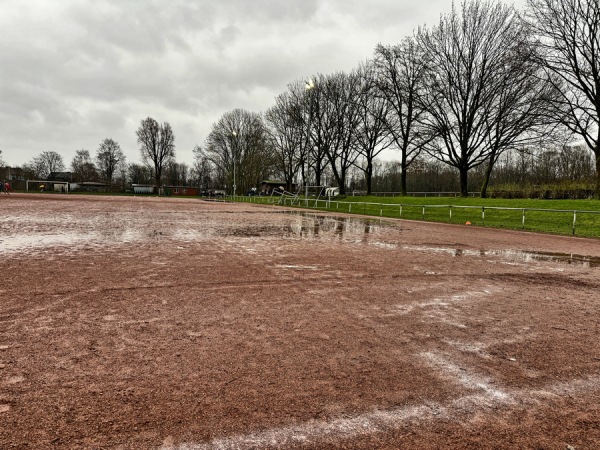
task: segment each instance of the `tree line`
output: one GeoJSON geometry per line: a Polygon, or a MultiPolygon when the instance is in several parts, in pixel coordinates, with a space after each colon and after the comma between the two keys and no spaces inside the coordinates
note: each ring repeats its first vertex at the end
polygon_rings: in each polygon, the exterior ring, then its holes
{"type": "Polygon", "coordinates": [[[497,166],[507,155],[542,154],[539,149],[556,152],[568,143],[580,142],[593,157],[596,193],[600,194],[600,5],[597,0],[529,0],[524,12],[496,1],[468,0],[440,17],[439,23],[432,27],[422,27],[396,45],[378,45],[371,58],[352,71],[316,75],[289,83],[287,90],[276,97],[274,105],[261,115],[239,109],[228,112],[216,123],[200,152],[229,185],[269,170],[272,163],[290,190],[295,180],[304,185],[324,185],[324,173],[329,172],[342,193],[350,186],[350,178],[361,171],[368,193],[372,191],[376,176],[377,157],[386,149],[394,149],[399,157],[399,192],[406,194],[411,172],[425,161],[433,168],[437,161],[457,176],[457,187],[462,195],[468,195],[470,182],[477,179],[481,196],[485,197],[497,166]]]}
{"type": "MultiPolygon", "coordinates": [[[[566,180],[593,181],[596,195],[600,195],[600,3],[596,0],[528,0],[525,12],[492,0],[467,0],[440,16],[439,23],[431,27],[422,26],[396,45],[377,45],[372,56],[350,72],[320,73],[291,82],[263,114],[239,109],[226,112],[213,126],[203,145],[194,147],[194,163],[190,166],[175,161],[174,136],[169,123],[160,124],[150,117],[141,122],[137,133],[143,164],[127,164],[118,143],[108,139],[101,142],[94,157],[86,150],[79,150],[70,167],[81,178],[137,183],[193,184],[203,187],[227,188],[240,194],[268,178],[282,179],[289,191],[296,184],[318,186],[336,184],[341,194],[360,185],[368,194],[374,190],[407,193],[409,185],[414,190],[456,190],[465,196],[474,185],[485,198],[490,184],[539,183],[566,180]],[[398,159],[384,164],[379,158],[384,150],[392,150],[398,159]]],[[[41,176],[52,169],[63,169],[55,152],[43,152],[26,167],[41,176]]]]}
{"type": "MultiPolygon", "coordinates": [[[[74,180],[105,183],[112,189],[114,182],[124,188],[128,184],[138,184],[155,183],[160,186],[165,176],[179,184],[186,185],[191,171],[186,165],[175,162],[174,134],[169,123],[159,123],[151,117],[142,120],[136,133],[143,164],[132,163],[127,164],[126,158],[118,142],[110,138],[104,139],[99,145],[93,158],[89,150],[83,149],[77,150],[75,155],[70,164],[70,171],[74,180]]],[[[29,162],[16,169],[20,172],[22,178],[44,180],[48,179],[52,173],[65,171],[66,167],[62,156],[54,151],[43,151],[29,162]]]]}

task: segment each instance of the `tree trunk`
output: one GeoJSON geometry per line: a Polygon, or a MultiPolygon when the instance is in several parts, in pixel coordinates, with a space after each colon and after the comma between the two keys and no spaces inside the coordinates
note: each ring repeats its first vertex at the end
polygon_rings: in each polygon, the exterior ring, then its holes
{"type": "Polygon", "coordinates": [[[286,179],[286,190],[291,193],[293,189],[293,175],[289,175],[286,179]]]}
{"type": "Polygon", "coordinates": [[[372,193],[372,185],[373,171],[373,167],[372,160],[369,159],[367,163],[366,177],[367,191],[367,195],[371,195],[372,193]]]}
{"type": "Polygon", "coordinates": [[[401,173],[401,194],[402,196],[406,196],[407,194],[407,176],[405,167],[403,167],[401,173]]]}
{"type": "Polygon", "coordinates": [[[343,175],[341,175],[333,163],[332,164],[332,169],[334,177],[339,188],[339,194],[341,195],[345,195],[345,188],[344,184],[343,175]]]}
{"type": "Polygon", "coordinates": [[[155,177],[157,192],[157,193],[160,197],[160,182],[162,177],[162,173],[159,169],[158,166],[155,166],[155,177]]]}
{"type": "Polygon", "coordinates": [[[468,189],[468,168],[464,167],[460,167],[459,169],[460,173],[460,192],[462,197],[467,197],[469,196],[468,189]]]}
{"type": "Polygon", "coordinates": [[[406,148],[408,145],[405,138],[405,140],[404,147],[402,152],[401,169],[401,184],[400,188],[402,197],[407,195],[407,170],[408,166],[407,161],[406,148]]]}
{"type": "Polygon", "coordinates": [[[346,188],[346,180],[347,176],[345,167],[344,169],[343,167],[340,172],[340,179],[338,184],[340,188],[340,195],[346,196],[345,186],[346,188]]]}
{"type": "Polygon", "coordinates": [[[320,162],[319,164],[317,161],[315,164],[315,186],[320,186],[321,184],[322,171],[320,162]]]}
{"type": "Polygon", "coordinates": [[[486,169],[483,181],[480,192],[480,197],[483,198],[487,198],[487,190],[489,183],[489,182],[493,168],[493,163],[489,162],[486,169]]]}
{"type": "Polygon", "coordinates": [[[600,144],[598,144],[594,152],[596,159],[596,178],[595,187],[594,198],[599,199],[600,199],[600,144]]]}

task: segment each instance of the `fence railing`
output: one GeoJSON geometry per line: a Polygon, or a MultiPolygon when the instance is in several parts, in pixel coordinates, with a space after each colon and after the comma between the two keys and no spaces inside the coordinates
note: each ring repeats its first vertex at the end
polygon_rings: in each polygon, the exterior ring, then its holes
{"type": "Polygon", "coordinates": [[[352,202],[330,199],[313,199],[290,197],[247,197],[238,196],[228,198],[237,201],[267,204],[278,204],[286,206],[299,207],[345,213],[440,222],[481,226],[539,231],[595,237],[600,237],[600,211],[576,210],[559,210],[553,209],[450,205],[421,205],[397,203],[352,202]]]}
{"type": "MultiPolygon", "coordinates": [[[[416,197],[460,197],[462,193],[458,192],[424,192],[407,192],[405,196],[416,197]]],[[[373,192],[371,195],[378,197],[389,197],[402,196],[402,192],[373,192]]],[[[480,197],[480,192],[469,192],[469,197],[480,197]]],[[[366,195],[366,191],[357,191],[360,193],[355,194],[353,190],[352,194],[353,196],[360,195],[366,195]]]]}

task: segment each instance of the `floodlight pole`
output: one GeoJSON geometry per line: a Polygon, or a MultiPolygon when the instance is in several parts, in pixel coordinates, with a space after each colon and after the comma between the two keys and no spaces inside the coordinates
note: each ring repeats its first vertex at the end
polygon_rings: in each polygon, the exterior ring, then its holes
{"type": "MultiPolygon", "coordinates": [[[[313,79],[308,79],[305,83],[305,90],[307,93],[309,101],[309,126],[312,126],[312,96],[310,91],[315,87],[313,79]]],[[[310,183],[310,165],[307,160],[306,165],[306,173],[304,181],[305,187],[305,199],[309,198],[308,197],[308,183],[310,183]]]]}

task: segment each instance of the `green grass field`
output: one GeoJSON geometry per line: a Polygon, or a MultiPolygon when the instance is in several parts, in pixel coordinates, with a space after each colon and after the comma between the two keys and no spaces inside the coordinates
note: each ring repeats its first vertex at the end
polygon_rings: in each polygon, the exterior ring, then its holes
{"type": "MultiPolygon", "coordinates": [[[[314,199],[307,202],[303,200],[293,206],[307,207],[323,210],[373,216],[389,217],[459,224],[470,222],[473,226],[482,226],[560,234],[600,238],[600,200],[549,200],[527,199],[495,199],[440,197],[391,197],[385,198],[370,196],[371,197],[349,197],[329,202],[321,201],[316,205],[314,199]]],[[[250,201],[266,203],[280,198],[258,197],[250,201]]],[[[285,203],[289,206],[291,201],[288,197],[285,203]]]]}

